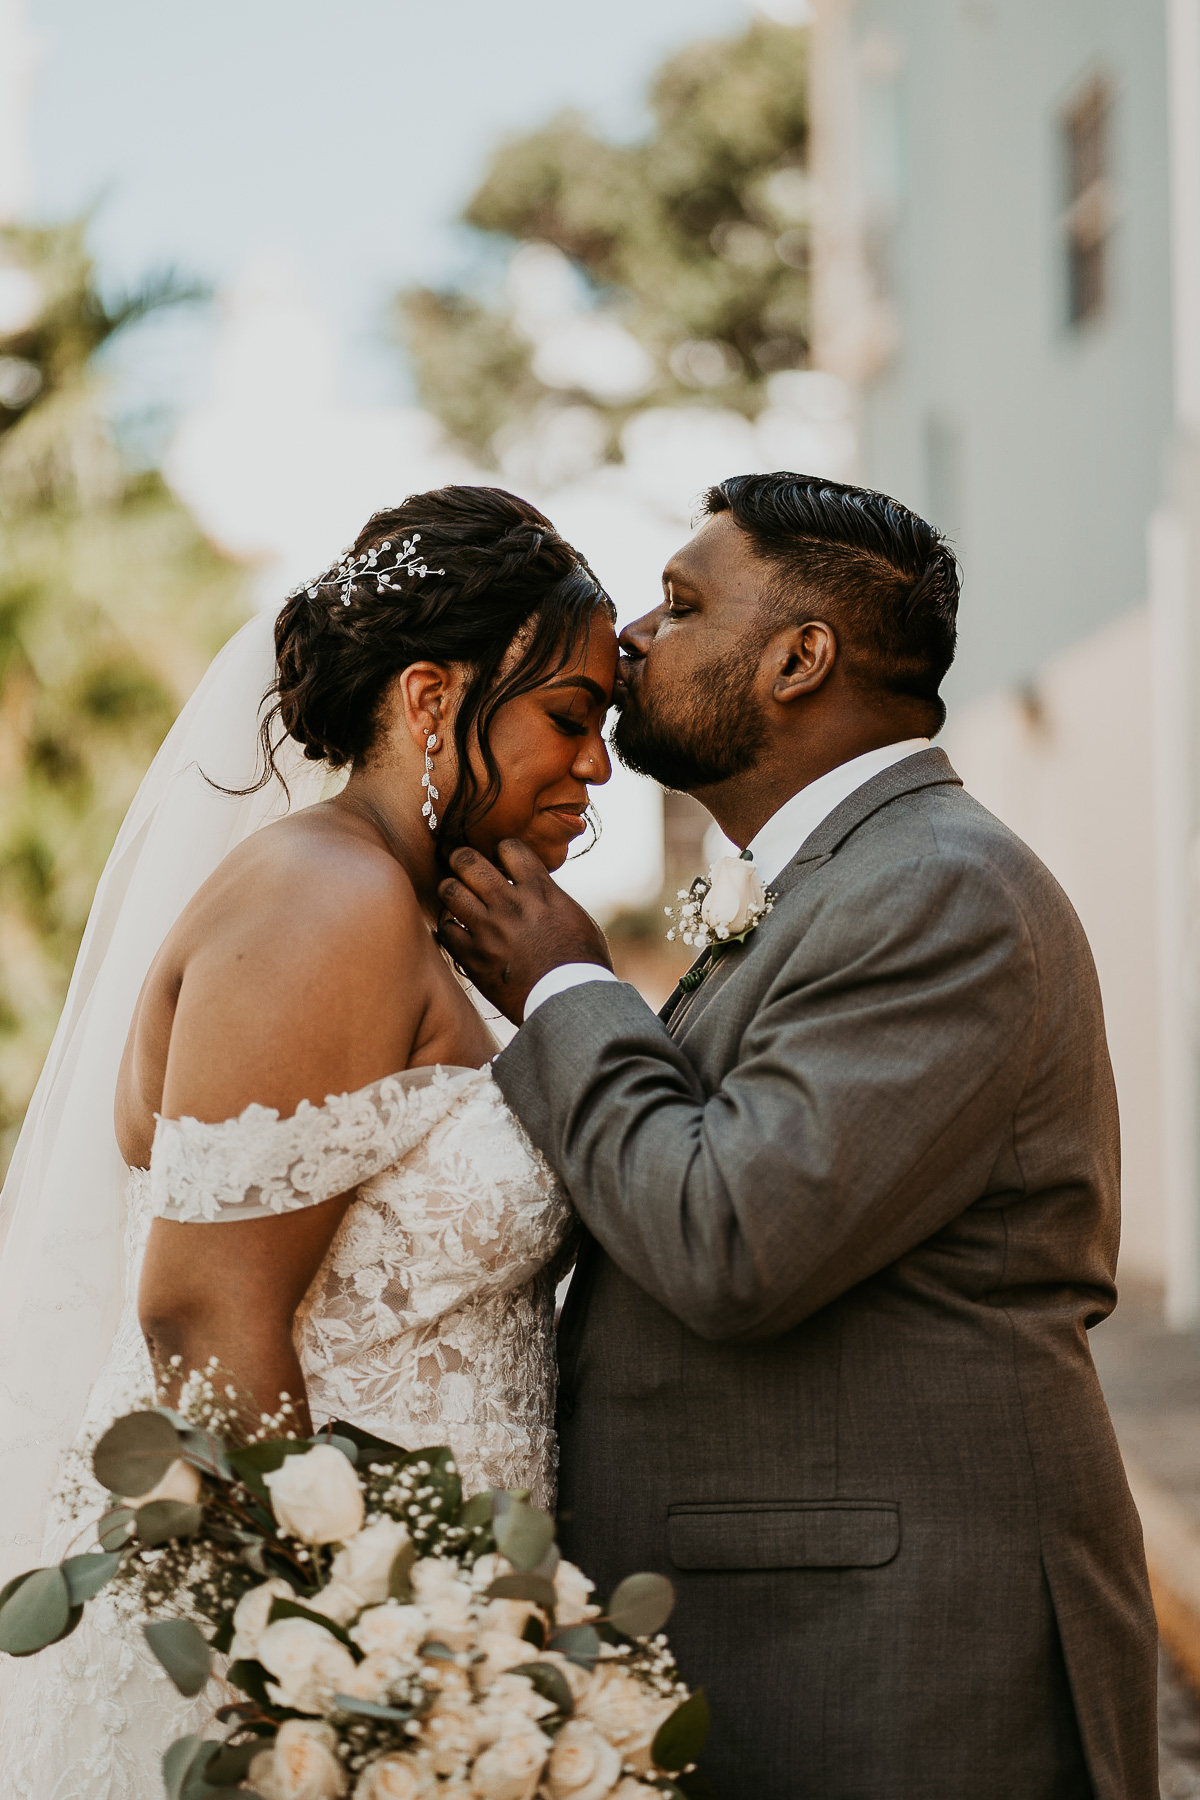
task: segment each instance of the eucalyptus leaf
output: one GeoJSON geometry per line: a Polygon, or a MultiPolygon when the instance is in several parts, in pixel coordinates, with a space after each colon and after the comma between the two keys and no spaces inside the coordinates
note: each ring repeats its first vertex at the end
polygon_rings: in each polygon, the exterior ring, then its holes
{"type": "Polygon", "coordinates": [[[286,1618],[301,1618],[321,1626],[346,1646],[352,1649],[352,1642],[346,1629],[327,1616],[313,1611],[301,1604],[284,1598],[276,1598],[272,1600],[268,1618],[270,1624],[286,1618]]]}
{"type": "Polygon", "coordinates": [[[226,1680],[231,1686],[240,1689],[261,1707],[279,1713],[266,1691],[266,1684],[270,1673],[255,1659],[239,1659],[231,1664],[226,1675],[226,1680]]]}
{"type": "Polygon", "coordinates": [[[710,1719],[708,1703],[703,1689],[698,1689],[660,1725],[652,1743],[651,1754],[657,1766],[674,1774],[698,1759],[708,1734],[710,1719]]]}
{"type": "Polygon", "coordinates": [[[97,1527],[97,1540],[104,1551],[109,1552],[117,1550],[125,1546],[133,1534],[136,1515],[134,1509],[126,1506],[120,1506],[112,1509],[99,1520],[97,1527]]]}
{"type": "Polygon", "coordinates": [[[541,1616],[536,1613],[531,1613],[528,1617],[521,1633],[522,1639],[530,1644],[539,1651],[545,1648],[547,1633],[545,1624],[541,1616]]]}
{"type": "Polygon", "coordinates": [[[78,1606],[90,1599],[104,1587],[120,1566],[121,1556],[113,1554],[87,1553],[66,1559],[61,1566],[68,1588],[71,1606],[78,1606]]]}
{"type": "Polygon", "coordinates": [[[518,1570],[533,1570],[541,1563],[554,1540],[554,1521],[545,1513],[522,1503],[516,1503],[505,1509],[494,1522],[494,1533],[498,1549],[518,1570]]]}
{"type": "Polygon", "coordinates": [[[157,1411],[141,1411],[121,1417],[100,1437],[93,1454],[93,1467],[97,1480],[112,1493],[122,1496],[137,1496],[148,1492],[158,1485],[180,1453],[179,1434],[170,1420],[157,1411]]]}
{"type": "Polygon", "coordinates": [[[612,1595],[606,1614],[614,1628],[630,1638],[647,1638],[662,1630],[670,1617],[675,1605],[675,1591],[671,1582],[664,1576],[654,1573],[636,1573],[622,1580],[612,1595]]]}
{"type": "Polygon", "coordinates": [[[269,1741],[260,1738],[237,1745],[225,1745],[220,1747],[203,1770],[204,1780],[213,1787],[226,1788],[237,1786],[248,1773],[252,1762],[268,1745],[269,1741]]]}
{"type": "Polygon", "coordinates": [[[22,1573],[14,1577],[0,1589],[0,1608],[1,1610],[9,1598],[36,1570],[31,1570],[22,1573]]]}
{"type": "Polygon", "coordinates": [[[555,1606],[556,1594],[553,1583],[543,1575],[532,1571],[519,1571],[498,1577],[487,1590],[487,1598],[492,1599],[506,1599],[525,1600],[549,1610],[555,1606]]]}
{"type": "Polygon", "coordinates": [[[173,1540],[184,1539],[195,1535],[202,1523],[203,1506],[174,1500],[157,1500],[138,1508],[136,1514],[136,1532],[141,1544],[151,1548],[173,1540]]]}
{"type": "Polygon", "coordinates": [[[29,1655],[42,1649],[69,1631],[72,1608],[68,1583],[60,1567],[33,1570],[21,1579],[0,1610],[0,1649],[14,1656],[29,1655]]]}
{"type": "Polygon", "coordinates": [[[323,1435],[320,1441],[340,1450],[353,1465],[357,1464],[359,1455],[358,1447],[351,1438],[335,1432],[328,1435],[323,1435]]]}
{"type": "Polygon", "coordinates": [[[554,1633],[550,1641],[549,1647],[563,1654],[570,1660],[588,1669],[593,1668],[599,1656],[600,1648],[600,1638],[595,1628],[587,1623],[568,1627],[554,1633]]]}
{"type": "Polygon", "coordinates": [[[410,1540],[401,1546],[392,1561],[389,1571],[387,1591],[389,1596],[404,1604],[411,1602],[412,1592],[410,1573],[417,1558],[417,1548],[410,1540]]]}
{"type": "Polygon", "coordinates": [[[406,1458],[412,1453],[357,1426],[341,1420],[332,1421],[330,1429],[334,1436],[344,1438],[353,1443],[359,1453],[358,1462],[364,1465],[372,1461],[383,1461],[406,1458]]]}
{"type": "Polygon", "coordinates": [[[147,1623],[142,1629],[152,1651],[180,1693],[189,1698],[195,1697],[207,1683],[211,1669],[210,1647],[195,1624],[188,1620],[173,1619],[147,1623]]]}
{"type": "Polygon", "coordinates": [[[162,1759],[162,1771],[167,1800],[182,1800],[184,1785],[198,1752],[203,1746],[203,1740],[196,1736],[189,1736],[178,1740],[169,1746],[162,1759]]]}
{"type": "Polygon", "coordinates": [[[310,1440],[275,1440],[244,1445],[228,1452],[227,1461],[235,1477],[270,1507],[270,1493],[262,1478],[264,1474],[276,1471],[290,1455],[306,1453],[314,1447],[310,1440]]]}
{"type": "Polygon", "coordinates": [[[334,1705],[347,1714],[378,1720],[384,1720],[396,1722],[406,1722],[414,1716],[412,1708],[397,1708],[339,1693],[334,1696],[334,1705]]]}
{"type": "Polygon", "coordinates": [[[427,1660],[442,1661],[455,1661],[454,1653],[444,1644],[437,1641],[431,1641],[424,1644],[421,1648],[421,1657],[427,1660]]]}
{"type": "Polygon", "coordinates": [[[460,1511],[458,1522],[461,1527],[468,1530],[477,1529],[491,1525],[493,1516],[492,1493],[487,1491],[473,1496],[465,1502],[460,1511]]]}
{"type": "Polygon", "coordinates": [[[537,1693],[552,1704],[559,1712],[569,1717],[574,1709],[574,1702],[570,1687],[560,1668],[549,1663],[535,1661],[517,1666],[510,1672],[527,1677],[537,1693]]]}
{"type": "Polygon", "coordinates": [[[197,1427],[189,1427],[179,1434],[180,1452],[185,1460],[203,1474],[225,1481],[233,1480],[233,1470],[228,1460],[225,1444],[216,1434],[197,1427]]]}

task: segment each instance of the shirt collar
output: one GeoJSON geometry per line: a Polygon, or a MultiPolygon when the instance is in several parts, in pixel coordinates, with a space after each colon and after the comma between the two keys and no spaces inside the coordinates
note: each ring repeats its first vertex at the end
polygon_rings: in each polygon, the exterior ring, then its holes
{"type": "Polygon", "coordinates": [[[820,776],[788,799],[757,832],[748,847],[764,885],[768,885],[778,876],[824,819],[859,787],[898,762],[929,747],[930,739],[920,737],[877,748],[855,757],[820,776]]]}

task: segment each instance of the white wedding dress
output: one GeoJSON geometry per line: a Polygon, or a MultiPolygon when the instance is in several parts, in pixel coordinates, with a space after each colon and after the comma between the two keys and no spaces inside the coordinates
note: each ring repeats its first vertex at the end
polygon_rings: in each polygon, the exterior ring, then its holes
{"type": "MultiPolygon", "coordinates": [[[[227,1122],[159,1121],[150,1169],[129,1176],[125,1299],[114,1347],[90,1397],[80,1441],[89,1443],[113,1417],[147,1400],[154,1384],[136,1313],[137,1278],[152,1217],[227,1224],[294,1210],[358,1189],[296,1319],[295,1337],[315,1426],[339,1417],[410,1448],[451,1444],[466,1490],[527,1487],[541,1506],[553,1505],[553,1287],[571,1216],[563,1193],[505,1105],[488,1070],[438,1068],[402,1073],[284,1119],[260,1105],[227,1122]]],[[[214,1703],[182,1701],[139,1637],[94,1601],[73,1637],[33,1658],[7,1664],[0,1692],[0,1793],[8,1800],[160,1800],[162,1751],[174,1738],[202,1729],[214,1703]]],[[[60,1559],[79,1524],[72,1518],[54,1527],[42,1560],[60,1559]]]]}

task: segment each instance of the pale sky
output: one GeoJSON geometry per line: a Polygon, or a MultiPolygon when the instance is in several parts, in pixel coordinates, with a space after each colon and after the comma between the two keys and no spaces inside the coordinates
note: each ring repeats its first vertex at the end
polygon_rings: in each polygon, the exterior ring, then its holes
{"type": "MultiPolygon", "coordinates": [[[[31,23],[41,45],[33,114],[34,203],[40,216],[65,215],[104,195],[91,238],[108,281],[130,281],[168,261],[219,285],[231,279],[255,251],[280,251],[291,259],[344,340],[348,397],[362,404],[392,400],[405,391],[400,358],[379,348],[389,294],[404,281],[442,279],[463,266],[471,251],[451,223],[500,137],[533,129],[563,107],[577,107],[608,130],[634,135],[646,124],[645,84],[664,55],[700,35],[736,32],[750,16],[742,0],[344,0],[30,0],[31,23]]],[[[140,331],[136,373],[122,378],[141,400],[189,403],[208,327],[197,319],[140,331]]]]}

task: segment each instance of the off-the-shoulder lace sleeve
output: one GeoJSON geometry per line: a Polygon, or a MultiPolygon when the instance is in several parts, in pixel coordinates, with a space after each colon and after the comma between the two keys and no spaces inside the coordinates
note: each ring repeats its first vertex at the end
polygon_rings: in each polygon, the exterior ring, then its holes
{"type": "Polygon", "coordinates": [[[348,1191],[404,1158],[445,1115],[467,1085],[488,1079],[488,1071],[438,1068],[402,1072],[347,1095],[329,1097],[322,1107],[303,1101],[293,1116],[281,1119],[276,1110],[253,1103],[237,1118],[214,1124],[187,1118],[158,1121],[150,1164],[151,1201],[155,1216],[183,1222],[227,1222],[269,1216],[308,1207],[348,1191]]]}

